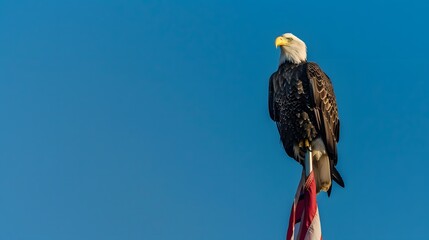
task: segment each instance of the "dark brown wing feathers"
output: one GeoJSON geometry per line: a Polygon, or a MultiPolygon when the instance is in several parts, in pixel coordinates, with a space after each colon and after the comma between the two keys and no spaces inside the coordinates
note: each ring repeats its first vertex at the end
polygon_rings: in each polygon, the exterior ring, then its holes
{"type": "Polygon", "coordinates": [[[321,129],[320,133],[322,138],[325,142],[330,159],[334,160],[334,165],[338,164],[337,163],[337,155],[336,144],[339,140],[339,124],[338,110],[335,96],[333,88],[331,81],[328,76],[324,73],[316,63],[311,63],[311,62],[307,64],[307,74],[312,90],[314,103],[317,110],[319,116],[315,119],[320,118],[321,129]]]}

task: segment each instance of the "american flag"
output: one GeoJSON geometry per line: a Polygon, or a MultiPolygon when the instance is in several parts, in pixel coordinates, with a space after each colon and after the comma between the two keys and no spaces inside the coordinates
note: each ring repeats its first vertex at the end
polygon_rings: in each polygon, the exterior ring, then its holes
{"type": "Polygon", "coordinates": [[[286,238],[286,240],[320,240],[322,239],[320,218],[319,215],[316,198],[316,185],[314,177],[314,172],[312,171],[306,179],[304,171],[302,177],[295,196],[294,202],[292,206],[286,238]],[[300,227],[298,232],[299,233],[295,234],[295,225],[300,222],[300,227]]]}

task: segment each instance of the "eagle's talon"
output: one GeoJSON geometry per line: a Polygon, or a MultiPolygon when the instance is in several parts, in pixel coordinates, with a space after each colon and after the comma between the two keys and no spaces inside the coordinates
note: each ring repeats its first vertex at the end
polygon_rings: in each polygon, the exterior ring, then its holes
{"type": "Polygon", "coordinates": [[[308,139],[305,139],[305,147],[307,148],[311,147],[310,146],[308,139]]]}

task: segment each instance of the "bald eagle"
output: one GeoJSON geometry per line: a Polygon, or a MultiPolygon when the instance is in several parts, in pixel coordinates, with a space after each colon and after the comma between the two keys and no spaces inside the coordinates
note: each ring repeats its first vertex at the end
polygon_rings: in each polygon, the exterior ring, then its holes
{"type": "Polygon", "coordinates": [[[270,117],[276,123],[283,146],[288,156],[294,159],[305,167],[304,160],[306,151],[311,149],[311,154],[313,158],[313,168],[316,181],[317,192],[324,191],[330,195],[332,187],[331,178],[344,188],[344,181],[335,167],[338,161],[337,152],[337,142],[339,141],[340,125],[336,100],[331,80],[315,62],[307,62],[306,44],[291,33],[286,33],[275,39],[275,46],[280,48],[281,52],[278,70],[272,74],[269,80],[269,97],[268,101],[270,117]]]}

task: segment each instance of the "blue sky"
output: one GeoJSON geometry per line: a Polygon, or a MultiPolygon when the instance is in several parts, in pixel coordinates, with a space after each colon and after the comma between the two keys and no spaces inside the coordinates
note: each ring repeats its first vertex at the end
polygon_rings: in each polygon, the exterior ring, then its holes
{"type": "Polygon", "coordinates": [[[342,121],[338,168],[347,184],[344,190],[335,185],[330,199],[324,193],[318,196],[324,239],[411,239],[424,237],[428,228],[427,158],[429,127],[426,71],[429,65],[427,39],[428,3],[424,1],[360,1],[353,3],[342,1],[275,1],[269,2],[213,1],[0,1],[0,195],[0,239],[83,239],[147,239],[153,240],[176,239],[284,239],[290,208],[300,174],[300,167],[283,152],[274,123],[269,119],[267,107],[268,78],[276,69],[279,53],[273,45],[275,37],[290,31],[308,43],[309,61],[316,61],[333,80],[342,121]]]}

